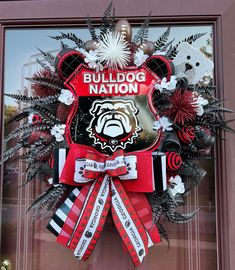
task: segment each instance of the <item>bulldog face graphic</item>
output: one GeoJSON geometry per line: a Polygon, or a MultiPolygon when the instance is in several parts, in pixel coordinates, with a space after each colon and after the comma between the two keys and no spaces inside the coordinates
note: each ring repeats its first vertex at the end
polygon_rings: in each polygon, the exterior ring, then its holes
{"type": "Polygon", "coordinates": [[[114,151],[118,148],[125,149],[126,144],[133,143],[134,138],[138,137],[138,133],[136,133],[142,129],[138,125],[136,115],[138,112],[133,101],[131,100],[122,100],[107,99],[103,100],[98,100],[93,103],[90,112],[93,117],[87,130],[89,132],[89,136],[94,139],[96,143],[100,144],[102,149],[108,148],[114,151]]]}
{"type": "Polygon", "coordinates": [[[175,66],[175,74],[179,77],[186,77],[188,80],[190,84],[194,84],[198,83],[200,79],[202,79],[206,72],[207,73],[211,73],[213,70],[213,66],[214,66],[212,61],[204,56],[199,50],[193,47],[189,44],[187,42],[183,42],[177,48],[178,52],[176,56],[173,61],[173,63],[175,66]]]}

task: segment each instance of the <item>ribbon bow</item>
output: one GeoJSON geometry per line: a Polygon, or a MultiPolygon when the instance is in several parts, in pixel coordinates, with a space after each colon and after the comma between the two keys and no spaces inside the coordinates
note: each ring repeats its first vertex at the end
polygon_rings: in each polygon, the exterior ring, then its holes
{"type": "Polygon", "coordinates": [[[87,147],[80,154],[76,159],[74,180],[78,185],[82,183],[85,184],[78,195],[71,209],[59,235],[57,241],[73,250],[74,254],[78,259],[87,260],[93,250],[98,239],[103,229],[109,210],[111,210],[114,223],[122,239],[125,246],[129,252],[135,265],[139,265],[148,251],[148,247],[155,243],[160,241],[160,239],[156,226],[149,222],[149,214],[151,219],[151,210],[147,200],[141,192],[136,197],[134,193],[127,194],[121,182],[123,176],[124,180],[137,178],[136,161],[136,156],[125,157],[122,150],[115,152],[112,156],[107,157],[87,147]],[[139,205],[135,207],[134,206],[138,201],[139,205]]]}
{"type": "Polygon", "coordinates": [[[97,153],[87,153],[86,158],[76,160],[75,170],[74,181],[78,183],[86,183],[98,177],[99,175],[106,174],[112,177],[118,177],[122,180],[130,180],[137,179],[137,173],[136,166],[137,160],[136,156],[124,156],[124,150],[118,150],[112,155],[108,157],[104,157],[96,154],[97,153]]]}

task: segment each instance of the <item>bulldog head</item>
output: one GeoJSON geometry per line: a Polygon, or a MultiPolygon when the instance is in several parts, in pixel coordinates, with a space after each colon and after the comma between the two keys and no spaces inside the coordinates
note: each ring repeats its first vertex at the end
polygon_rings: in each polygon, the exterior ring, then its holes
{"type": "Polygon", "coordinates": [[[96,100],[92,105],[90,112],[93,117],[87,130],[90,134],[89,136],[95,139],[95,143],[99,143],[103,149],[106,148],[110,148],[113,152],[118,148],[124,149],[127,143],[132,143],[134,138],[138,137],[137,131],[142,130],[138,125],[136,115],[138,112],[132,100],[122,100],[107,99],[103,100],[96,100]]]}
{"type": "Polygon", "coordinates": [[[175,73],[177,77],[186,77],[188,80],[190,84],[194,84],[198,83],[200,79],[202,79],[205,74],[205,73],[209,73],[213,71],[214,66],[212,61],[204,56],[199,50],[193,47],[188,43],[187,42],[183,42],[177,47],[178,52],[176,56],[173,61],[173,63],[175,67],[175,73]]]}

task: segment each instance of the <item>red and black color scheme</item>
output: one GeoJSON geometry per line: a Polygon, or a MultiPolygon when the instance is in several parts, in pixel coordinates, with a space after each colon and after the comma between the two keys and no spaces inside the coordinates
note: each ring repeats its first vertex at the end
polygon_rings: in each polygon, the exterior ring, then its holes
{"type": "MultiPolygon", "coordinates": [[[[102,232],[109,213],[125,247],[136,267],[142,262],[150,246],[164,239],[170,241],[162,223],[162,217],[173,223],[189,222],[197,212],[181,213],[178,209],[184,198],[184,193],[200,182],[206,173],[195,161],[209,158],[217,130],[223,130],[234,133],[223,116],[223,112],[232,112],[223,108],[221,101],[214,97],[214,85],[205,86],[201,83],[189,85],[187,74],[173,75],[178,67],[173,64],[180,44],[169,43],[170,27],[153,42],[148,40],[149,17],[147,17],[133,38],[130,23],[124,19],[116,21],[111,4],[105,10],[99,35],[92,25],[91,18],[87,18],[88,29],[91,35],[91,40],[83,41],[73,33],[62,33],[52,39],[60,41],[61,49],[57,55],[40,50],[42,58],[36,60],[41,67],[30,79],[34,96],[29,97],[22,95],[5,95],[31,105],[23,107],[22,111],[9,121],[21,121],[19,126],[5,137],[6,142],[18,137],[17,143],[2,154],[1,164],[19,153],[19,159],[28,162],[26,183],[36,179],[46,182],[50,185],[49,189],[39,196],[30,207],[33,219],[54,213],[48,227],[56,236],[58,242],[71,250],[78,259],[87,260],[102,232]],[[66,41],[73,42],[74,46],[67,45],[66,41]]],[[[184,39],[190,52],[196,52],[190,45],[204,34],[199,33],[184,39]]],[[[201,52],[197,51],[197,55],[204,59],[201,52]]]]}

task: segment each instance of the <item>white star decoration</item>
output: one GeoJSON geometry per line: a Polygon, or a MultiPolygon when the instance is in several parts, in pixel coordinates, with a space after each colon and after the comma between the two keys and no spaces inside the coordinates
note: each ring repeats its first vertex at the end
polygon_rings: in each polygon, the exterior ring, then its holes
{"type": "Polygon", "coordinates": [[[99,62],[107,64],[109,68],[113,69],[117,69],[118,67],[122,68],[128,65],[129,59],[130,61],[130,56],[131,54],[128,42],[126,42],[123,38],[120,33],[116,32],[114,33],[112,32],[108,32],[101,37],[103,38],[99,40],[97,54],[98,60],[99,62]]]}

